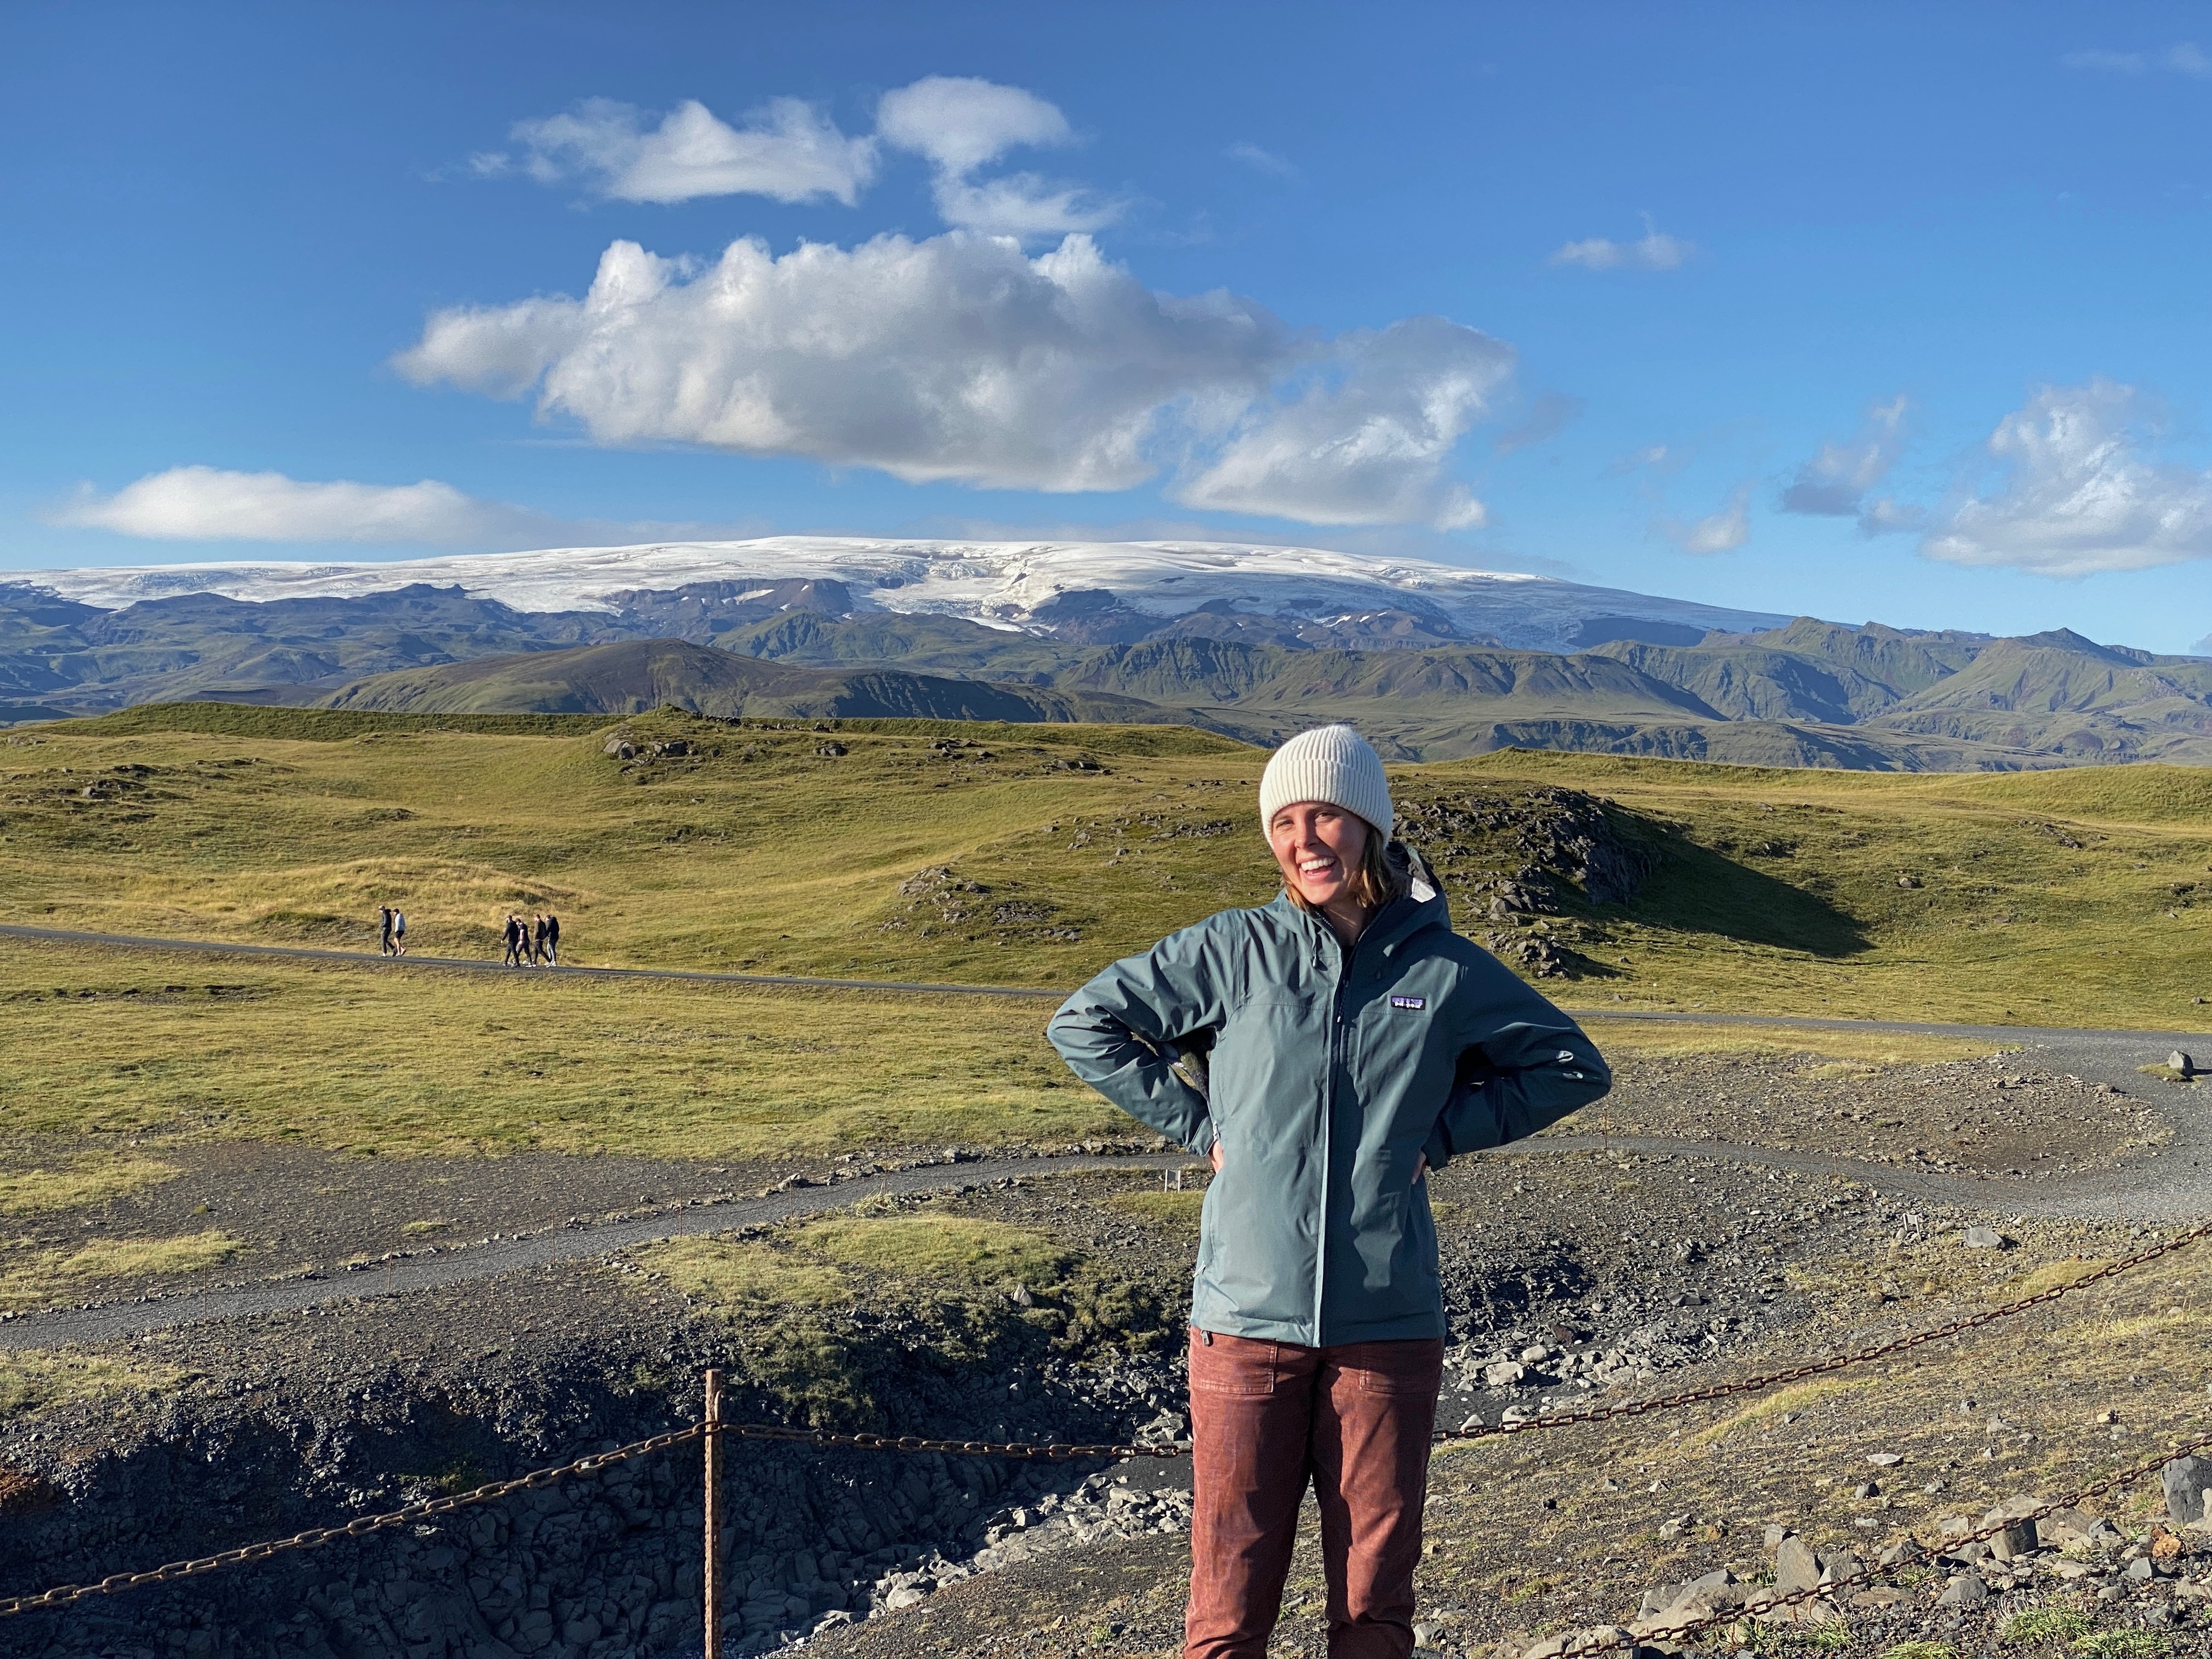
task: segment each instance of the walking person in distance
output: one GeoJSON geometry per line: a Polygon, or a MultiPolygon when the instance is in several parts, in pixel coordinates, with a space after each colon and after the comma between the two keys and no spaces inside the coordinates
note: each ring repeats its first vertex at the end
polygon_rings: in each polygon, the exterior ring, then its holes
{"type": "Polygon", "coordinates": [[[1302,1498],[1310,1480],[1320,1508],[1331,1659],[1399,1659],[1413,1649],[1413,1592],[1445,1328],[1426,1175],[1455,1156],[1530,1134],[1606,1092],[1607,1066],[1575,1023],[1450,927],[1448,906],[1424,860],[1390,837],[1395,815],[1380,758],[1348,726],[1303,732],[1273,756],[1261,781],[1261,820],[1284,884],[1269,905],[1222,912],[1103,970],[1058,1010],[1048,1034],[1075,1073],[1124,1110],[1211,1161],[1215,1175],[1203,1204],[1188,1352],[1195,1492],[1185,1659],[1261,1659],[1277,1620],[1302,1498]]]}
{"type": "Polygon", "coordinates": [[[556,968],[559,965],[558,958],[560,934],[560,922],[556,914],[548,913],[544,918],[544,948],[548,965],[556,968]]]}
{"type": "Polygon", "coordinates": [[[513,913],[508,913],[505,919],[503,932],[503,965],[513,967],[520,965],[520,951],[521,928],[519,918],[513,913]]]}
{"type": "Polygon", "coordinates": [[[546,959],[548,945],[547,918],[540,912],[533,916],[531,947],[531,959],[532,965],[543,965],[546,959]]]}
{"type": "Polygon", "coordinates": [[[394,912],[390,906],[380,906],[380,954],[387,957],[392,954],[394,936],[394,912]]]}
{"type": "Polygon", "coordinates": [[[396,957],[404,957],[406,952],[406,940],[407,920],[404,912],[395,908],[392,914],[392,954],[396,957]]]}

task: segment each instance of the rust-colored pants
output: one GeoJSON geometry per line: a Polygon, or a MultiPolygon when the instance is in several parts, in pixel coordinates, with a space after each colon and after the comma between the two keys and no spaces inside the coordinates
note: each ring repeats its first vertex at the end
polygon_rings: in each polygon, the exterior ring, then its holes
{"type": "Polygon", "coordinates": [[[1278,1619],[1303,1497],[1310,1479],[1316,1491],[1327,1582],[1329,1659],[1401,1659],[1413,1650],[1413,1576],[1419,1558],[1426,1478],[1443,1353],[1440,1340],[1382,1341],[1313,1348],[1192,1330],[1189,1369],[1194,1464],[1192,1587],[1187,1612],[1185,1659],[1261,1659],[1278,1619]]]}

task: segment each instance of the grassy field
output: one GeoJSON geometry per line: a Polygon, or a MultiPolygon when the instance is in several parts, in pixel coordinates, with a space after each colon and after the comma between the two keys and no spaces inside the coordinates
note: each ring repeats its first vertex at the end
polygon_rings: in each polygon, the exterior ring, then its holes
{"type": "MultiPolygon", "coordinates": [[[[1150,1144],[1146,1133],[1072,1079],[1042,1036],[1051,1001],[574,979],[538,973],[471,976],[351,964],[233,961],[63,944],[0,941],[0,1043],[14,1086],[6,1146],[70,1147],[0,1178],[0,1215],[52,1213],[158,1183],[176,1171],[157,1154],[163,1144],[216,1139],[279,1141],[363,1155],[494,1154],[526,1150],[726,1159],[817,1155],[854,1148],[1150,1144]]],[[[1601,1018],[1591,1029],[1607,1048],[1646,1054],[1814,1054],[1856,1064],[1925,1062],[1989,1052],[1990,1045],[1890,1034],[1673,1025],[1601,1018]]]]}
{"type": "MultiPolygon", "coordinates": [[[[378,903],[406,908],[416,952],[492,957],[506,910],[558,909],[574,961],[1060,986],[1220,906],[1264,900],[1275,885],[1252,818],[1262,752],[1187,729],[845,724],[839,730],[740,728],[662,714],[623,723],[637,744],[681,743],[692,751],[621,762],[571,719],[548,720],[544,734],[429,729],[413,719],[185,708],[17,731],[0,752],[0,918],[65,927],[370,947],[378,903]]],[[[2212,1023],[2197,1001],[2212,991],[2212,772],[2142,766],[2008,775],[1782,771],[1508,750],[1462,763],[1393,769],[1401,796],[1451,799],[1563,787],[1604,797],[1622,833],[1656,849],[1660,867],[1628,905],[1572,906],[1565,918],[1593,977],[1559,990],[1583,1004],[2163,1029],[2212,1023]]]]}
{"type": "Polygon", "coordinates": [[[566,979],[544,974],[478,977],[286,963],[240,964],[188,957],[0,942],[0,1045],[11,1079],[9,1138],[89,1136],[76,1161],[0,1179],[0,1213],[50,1212],[151,1183],[169,1170],[131,1143],[204,1139],[280,1140],[365,1155],[491,1153],[526,1149],[724,1159],[823,1152],[856,1146],[1051,1145],[1138,1135],[1138,1127],[1072,1079],[1041,1036],[1049,1001],[832,993],[566,979]]]}
{"type": "MultiPolygon", "coordinates": [[[[453,732],[403,719],[200,708],[15,732],[0,755],[0,918],[47,926],[374,949],[374,906],[404,905],[417,952],[493,957],[507,908],[559,908],[572,961],[1064,986],[1176,926],[1273,890],[1251,819],[1259,752],[1178,728],[939,727],[898,722],[744,730],[670,716],[625,724],[641,756],[624,763],[575,720],[453,732]]],[[[1049,1002],[452,974],[0,941],[0,1046],[12,1084],[13,1171],[0,1182],[0,1213],[52,1213],[164,1179],[165,1142],[277,1139],[368,1156],[546,1150],[742,1159],[939,1145],[1053,1146],[1137,1138],[1136,1127],[1070,1080],[1041,1036],[1049,1002]]],[[[2196,881],[2212,862],[2212,774],[2138,767],[2004,777],[1790,773],[1512,752],[1394,775],[1401,797],[1463,801],[1563,787],[1602,796],[1621,835],[1656,849],[1657,871],[1627,905],[1583,904],[1534,927],[1576,929],[1589,975],[1542,983],[1568,1005],[2159,1027],[2203,1025],[2212,960],[2196,881]]],[[[1935,1060],[1972,1050],[1948,1041],[1758,1027],[1696,1030],[1618,1021],[1595,1026],[1601,1043],[1637,1051],[1810,1052],[1853,1064],[1935,1060]]],[[[1459,925],[1479,936],[1497,925],[1463,905],[1459,925]]]]}

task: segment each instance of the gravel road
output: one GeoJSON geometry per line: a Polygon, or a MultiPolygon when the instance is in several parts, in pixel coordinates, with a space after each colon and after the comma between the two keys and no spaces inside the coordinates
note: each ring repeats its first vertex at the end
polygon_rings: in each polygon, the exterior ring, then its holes
{"type": "MultiPolygon", "coordinates": [[[[1594,1009],[1577,1012],[1590,1020],[1933,1035],[2007,1046],[1990,1078],[1970,1075],[1972,1066],[1895,1068],[1837,1084],[1831,1092],[1875,1099],[1892,1088],[1900,1102],[1878,1127],[1907,1133],[1886,1144],[1869,1136],[1865,1157],[1820,1140],[1806,1121],[1807,1080],[1778,1073],[1775,1063],[1711,1062],[1705,1070],[1628,1057],[1607,1110],[1626,1133],[1562,1133],[1518,1144],[1497,1156],[1518,1159],[1611,1148],[1694,1158],[1756,1169],[1846,1176],[1899,1196],[2047,1218],[2109,1221],[2195,1219],[2212,1212],[2212,1107],[2198,1087],[2146,1078],[2140,1070],[2180,1046],[2212,1060],[2212,1039],[2186,1034],[1594,1009]],[[1933,1118],[1977,1109],[1985,1081],[2017,1103],[2008,1126],[2017,1138],[2063,1146],[2068,1124],[2099,1153],[2050,1170],[1968,1155],[1940,1169],[1905,1159],[1905,1144],[1933,1118]],[[2132,1140],[2087,1109],[2121,1102],[2154,1112],[2163,1145],[2132,1140]],[[1750,1103],[1789,1101],[1773,1122],[1750,1103]]],[[[1175,1152],[1088,1158],[988,1157],[808,1182],[760,1197],[685,1197],[665,1186],[658,1198],[615,1218],[549,1224],[544,1207],[474,1243],[422,1244],[338,1265],[335,1256],[276,1279],[172,1289],[96,1305],[0,1318],[0,1352],[125,1339],[189,1325],[428,1291],[620,1251],[665,1237],[783,1220],[848,1206],[872,1194],[914,1194],[969,1187],[1014,1175],[1172,1167],[1188,1159],[1175,1152]]],[[[411,957],[401,963],[362,952],[125,936],[0,924],[0,936],[125,948],[322,960],[403,970],[512,972],[493,963],[411,957]]],[[[562,968],[559,973],[703,981],[1048,997],[1058,991],[633,969],[562,968]]]]}
{"type": "MultiPolygon", "coordinates": [[[[1806,1085],[1779,1062],[1626,1058],[1610,1115],[1626,1133],[1574,1132],[1544,1135],[1484,1156],[1506,1162],[1604,1151],[1688,1158],[1748,1169],[1844,1176],[1896,1198],[2054,1219],[2131,1222],[2197,1220],[2212,1211],[2212,1103],[2197,1086],[2147,1079],[2136,1069],[2157,1045],[2103,1033],[2059,1033],[1988,1061],[1891,1068],[1832,1083],[1832,1091],[1854,1102],[1899,1096],[1900,1116],[1843,1124],[1852,1144],[1867,1138],[1867,1156],[1798,1143],[1821,1133],[1805,1104],[1806,1085]],[[1954,1128],[1992,1114],[2020,1139],[1996,1139],[1993,1159],[1966,1152],[1948,1170],[1906,1161],[1907,1140],[1928,1136],[1929,1096],[1954,1128]],[[2068,1127],[2085,1144],[2054,1172],[2002,1160],[2027,1139],[2063,1146],[2068,1127]],[[1753,1103],[1769,1102],[1786,1090],[1792,1109],[1771,1121],[1753,1103]],[[1680,1133],[1692,1122],[1711,1138],[1680,1133]]],[[[817,1178],[761,1196],[664,1197],[611,1220],[520,1223],[474,1243],[418,1246],[348,1266],[323,1265],[275,1280],[227,1285],[0,1319],[0,1352],[124,1339],[193,1324],[415,1294],[593,1258],[678,1235],[719,1232],[843,1208],[872,1194],[958,1190],[1018,1176],[1175,1168],[1191,1159],[1172,1152],[1091,1157],[987,1157],[929,1162],[891,1171],[817,1178]]]]}
{"type": "Polygon", "coordinates": [[[772,1224],[842,1208],[875,1194],[902,1194],[957,1189],[1014,1176],[1062,1175],[1103,1170],[1163,1170],[1191,1162],[1179,1153],[1091,1158],[1010,1158],[945,1163],[799,1186],[754,1198],[678,1200],[648,1215],[486,1240],[474,1244],[429,1248],[350,1270],[258,1285],[236,1285],[122,1303],[32,1314],[0,1322],[0,1351],[44,1348],[141,1336],[189,1324],[301,1310],[339,1302],[420,1292],[592,1258],[682,1235],[724,1232],[743,1226],[772,1224]]]}
{"type": "MultiPolygon", "coordinates": [[[[1726,1026],[1750,1026],[1947,1036],[1974,1040],[2084,1044],[2099,1048],[2199,1044],[2212,1051],[2212,1034],[2162,1030],[2085,1030],[2010,1025],[1977,1025],[1924,1022],[1851,1020],[1817,1017],[1597,1008],[1567,1008],[1579,1019],[1623,1019],[1726,1026]]],[[[126,949],[333,962],[405,970],[416,969],[506,974],[519,971],[488,960],[411,956],[403,958],[324,948],[171,939],[0,924],[0,937],[126,949]]],[[[530,969],[568,975],[952,994],[1065,1000],[1067,989],[733,973],[719,971],[564,965],[557,969],[530,969]]]]}

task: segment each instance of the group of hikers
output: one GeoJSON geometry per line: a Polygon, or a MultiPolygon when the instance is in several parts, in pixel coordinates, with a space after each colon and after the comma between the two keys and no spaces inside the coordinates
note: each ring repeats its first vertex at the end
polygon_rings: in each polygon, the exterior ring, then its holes
{"type": "MultiPolygon", "coordinates": [[[[504,962],[507,966],[558,966],[561,924],[556,915],[538,914],[526,920],[516,913],[508,913],[503,927],[504,962]]],[[[388,957],[404,957],[406,953],[407,918],[402,910],[389,905],[380,907],[380,954],[388,957]]]]}
{"type": "Polygon", "coordinates": [[[539,914],[528,920],[511,912],[507,917],[503,933],[506,966],[544,966],[557,967],[561,926],[556,915],[539,914]]]}

